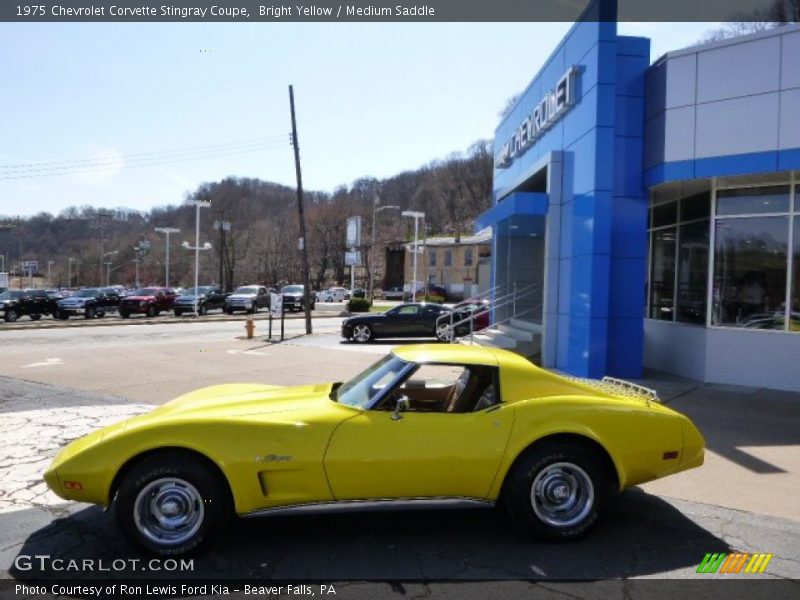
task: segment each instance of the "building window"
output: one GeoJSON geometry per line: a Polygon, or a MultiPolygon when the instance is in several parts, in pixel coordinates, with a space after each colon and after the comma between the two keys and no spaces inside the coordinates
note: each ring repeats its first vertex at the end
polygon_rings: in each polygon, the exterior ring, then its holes
{"type": "Polygon", "coordinates": [[[790,186],[772,186],[768,187],[720,190],[717,195],[717,217],[715,221],[715,246],[712,324],[757,329],[785,329],[788,267],[790,186]]]}
{"type": "Polygon", "coordinates": [[[651,226],[649,294],[650,294],[648,318],[689,323],[705,324],[707,279],[708,275],[710,192],[705,191],[654,206],[650,210],[651,226]]]}
{"type": "Polygon", "coordinates": [[[452,266],[452,251],[450,250],[445,250],[444,255],[444,267],[448,267],[452,266]]]}
{"type": "Polygon", "coordinates": [[[434,267],[436,266],[437,262],[437,254],[436,250],[432,249],[431,248],[429,255],[429,266],[434,267]]]}
{"type": "MultiPolygon", "coordinates": [[[[771,181],[754,181],[753,177],[743,178],[720,178],[713,196],[710,191],[686,195],[686,184],[655,188],[651,193],[653,204],[650,209],[650,245],[647,317],[657,319],[716,326],[789,331],[800,331],[800,209],[797,196],[798,184],[789,185],[790,173],[770,175],[771,181]],[[712,265],[714,270],[710,278],[708,270],[712,265]]],[[[697,188],[702,182],[689,184],[697,188]]]]}
{"type": "Polygon", "coordinates": [[[473,265],[473,249],[471,248],[465,248],[464,255],[464,266],[468,267],[473,265]]]}
{"type": "Polygon", "coordinates": [[[674,294],[675,270],[676,227],[671,227],[653,232],[652,236],[650,290],[650,318],[664,320],[674,320],[674,294]]]}

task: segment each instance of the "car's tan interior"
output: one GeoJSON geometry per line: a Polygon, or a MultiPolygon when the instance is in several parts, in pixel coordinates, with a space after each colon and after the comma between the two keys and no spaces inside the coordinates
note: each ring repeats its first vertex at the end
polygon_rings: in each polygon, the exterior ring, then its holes
{"type": "Polygon", "coordinates": [[[441,370],[432,374],[430,367],[423,373],[418,371],[389,397],[381,408],[385,410],[393,410],[398,397],[403,396],[409,398],[409,410],[415,412],[441,412],[462,413],[485,409],[497,402],[493,368],[477,365],[472,365],[467,367],[448,365],[433,365],[441,370]],[[444,377],[435,377],[431,375],[439,375],[444,377]]]}

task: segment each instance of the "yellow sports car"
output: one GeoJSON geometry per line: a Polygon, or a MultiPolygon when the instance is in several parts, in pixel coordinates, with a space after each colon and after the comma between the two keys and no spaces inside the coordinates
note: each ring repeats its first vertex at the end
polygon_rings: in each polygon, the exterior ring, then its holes
{"type": "Polygon", "coordinates": [[[51,489],[62,498],[113,506],[119,528],[138,547],[158,555],[178,555],[199,549],[231,514],[245,515],[312,504],[340,505],[351,502],[461,499],[503,504],[519,524],[542,536],[566,540],[581,535],[594,523],[604,502],[616,491],[703,464],[704,439],[688,418],[660,404],[654,392],[616,379],[586,380],[555,375],[510,352],[482,347],[438,344],[399,347],[348,382],[294,387],[247,384],[213,386],[184,395],[150,412],[93,433],[66,446],[43,476],[51,489]]]}

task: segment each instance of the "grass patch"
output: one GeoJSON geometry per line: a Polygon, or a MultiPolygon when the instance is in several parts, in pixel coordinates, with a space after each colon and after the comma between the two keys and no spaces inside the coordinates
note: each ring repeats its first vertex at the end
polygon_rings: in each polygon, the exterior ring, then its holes
{"type": "Polygon", "coordinates": [[[393,305],[387,304],[373,304],[370,308],[369,312],[376,313],[382,313],[388,310],[393,307],[393,305]]]}

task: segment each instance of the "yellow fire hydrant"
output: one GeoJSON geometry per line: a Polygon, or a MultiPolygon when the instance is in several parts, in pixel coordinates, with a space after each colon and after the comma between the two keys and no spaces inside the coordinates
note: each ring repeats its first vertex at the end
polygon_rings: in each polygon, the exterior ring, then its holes
{"type": "Polygon", "coordinates": [[[247,317],[246,321],[245,326],[247,337],[247,339],[253,339],[254,335],[255,325],[253,317],[247,317]]]}

